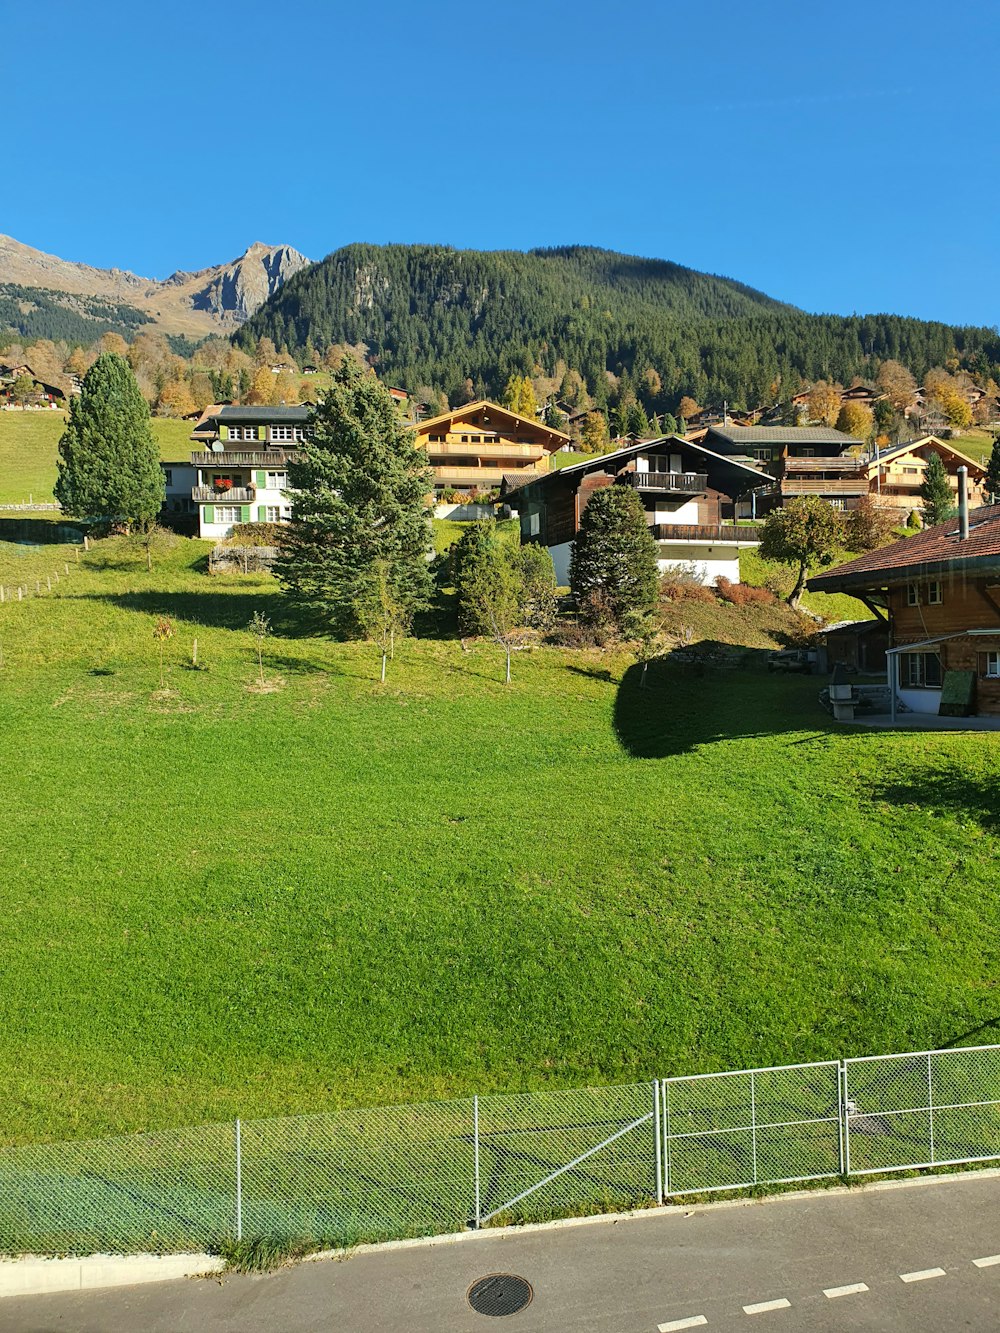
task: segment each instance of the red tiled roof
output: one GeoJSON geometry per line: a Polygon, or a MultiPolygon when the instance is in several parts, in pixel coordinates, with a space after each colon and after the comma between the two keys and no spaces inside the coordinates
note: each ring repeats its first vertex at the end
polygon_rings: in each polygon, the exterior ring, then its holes
{"type": "Polygon", "coordinates": [[[957,517],[810,578],[807,587],[819,591],[836,591],[843,587],[876,587],[923,572],[941,572],[964,569],[971,561],[978,567],[994,565],[1000,570],[1000,504],[974,509],[969,516],[969,536],[963,541],[959,535],[959,521],[957,517]]]}

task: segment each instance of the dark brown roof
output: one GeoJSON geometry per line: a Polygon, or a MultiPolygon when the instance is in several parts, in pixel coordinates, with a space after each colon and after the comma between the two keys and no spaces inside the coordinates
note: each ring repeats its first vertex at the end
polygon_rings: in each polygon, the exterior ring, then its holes
{"type": "Polygon", "coordinates": [[[783,443],[807,445],[817,443],[837,443],[844,447],[857,446],[861,441],[847,434],[825,426],[795,427],[767,426],[738,426],[721,424],[708,426],[709,433],[720,436],[733,444],[750,444],[783,443]]]}
{"type": "Polygon", "coordinates": [[[832,592],[848,588],[878,588],[890,583],[922,575],[965,569],[1000,567],[1000,505],[980,507],[969,514],[969,537],[963,541],[960,537],[957,517],[810,578],[807,586],[812,590],[832,592]]]}

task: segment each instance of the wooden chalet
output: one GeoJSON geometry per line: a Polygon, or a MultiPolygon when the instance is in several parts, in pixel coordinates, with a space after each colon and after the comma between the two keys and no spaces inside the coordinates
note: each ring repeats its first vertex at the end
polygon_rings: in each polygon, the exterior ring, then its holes
{"type": "Polygon", "coordinates": [[[773,485],[773,481],[745,462],[713,453],[701,444],[678,436],[667,436],[651,441],[637,441],[617,450],[556,470],[524,477],[513,474],[503,478],[500,501],[519,517],[522,541],[540,543],[549,548],[560,584],[568,583],[572,547],[587,503],[595,492],[610,485],[631,486],[639,495],[657,545],[659,568],[678,567],[705,584],[714,584],[720,576],[739,582],[739,551],[760,541],[757,527],[735,523],[737,499],[756,487],[773,485]]]}
{"type": "Polygon", "coordinates": [[[898,509],[902,520],[912,511],[921,509],[920,491],[931,454],[937,453],[945,467],[958,504],[959,469],[964,467],[966,471],[969,505],[975,508],[984,502],[985,463],[963,453],[951,442],[931,434],[918,439],[882,449],[865,462],[865,474],[869,482],[870,493],[886,506],[898,509]]]}
{"type": "Polygon", "coordinates": [[[921,713],[1000,714],[1000,504],[968,510],[960,477],[960,516],[809,579],[810,590],[848,593],[862,600],[888,626],[887,675],[893,720],[899,708],[921,713]]]}
{"type": "Polygon", "coordinates": [[[569,435],[486,400],[478,400],[421,422],[416,427],[416,445],[425,450],[434,474],[435,495],[451,490],[465,497],[499,488],[506,474],[522,471],[537,471],[547,467],[550,454],[572,443],[569,435]]]}

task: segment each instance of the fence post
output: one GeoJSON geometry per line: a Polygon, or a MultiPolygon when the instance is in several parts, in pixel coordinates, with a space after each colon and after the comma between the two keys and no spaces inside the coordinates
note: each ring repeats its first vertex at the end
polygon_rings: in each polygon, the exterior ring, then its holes
{"type": "Polygon", "coordinates": [[[752,1146],[753,1183],[758,1184],[757,1145],[756,1111],[755,1102],[755,1071],[750,1071],[752,1146]]]}
{"type": "Polygon", "coordinates": [[[236,1193],[236,1211],[235,1215],[236,1227],[236,1241],[242,1241],[242,1161],[241,1138],[241,1122],[238,1117],[235,1121],[236,1193]]]}
{"type": "Polygon", "coordinates": [[[473,1102],[474,1167],[475,1219],[475,1229],[479,1230],[481,1215],[480,1182],[480,1155],[479,1132],[479,1102],[478,1095],[473,1095],[473,1102]]]}
{"type": "Polygon", "coordinates": [[[670,1195],[671,1185],[671,1163],[669,1093],[670,1085],[668,1079],[663,1079],[661,1083],[663,1106],[663,1133],[664,1155],[664,1199],[670,1195]]]}
{"type": "Polygon", "coordinates": [[[930,1161],[933,1166],[935,1159],[934,1130],[934,1100],[933,1093],[931,1053],[927,1053],[927,1076],[930,1144],[930,1161]]]}
{"type": "Polygon", "coordinates": [[[654,1136],[656,1202],[661,1205],[664,1201],[663,1184],[662,1149],[660,1118],[660,1085],[659,1080],[653,1079],[653,1114],[654,1136]]]}
{"type": "Polygon", "coordinates": [[[841,1149],[841,1174],[848,1178],[851,1172],[850,1161],[850,1145],[848,1075],[848,1067],[845,1059],[840,1064],[840,1094],[841,1104],[839,1110],[841,1149]]]}

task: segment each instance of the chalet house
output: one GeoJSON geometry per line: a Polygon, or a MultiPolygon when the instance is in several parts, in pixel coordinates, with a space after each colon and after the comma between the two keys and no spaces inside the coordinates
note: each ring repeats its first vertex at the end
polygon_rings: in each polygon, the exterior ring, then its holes
{"type": "Polygon", "coordinates": [[[526,418],[494,403],[479,400],[421,422],[416,426],[417,446],[425,450],[434,474],[434,489],[436,497],[447,491],[455,491],[464,497],[498,488],[506,474],[547,470],[549,455],[571,443],[569,436],[536,420],[526,418]]]}
{"type": "Polygon", "coordinates": [[[307,406],[235,407],[208,408],[190,437],[204,448],[191,454],[190,464],[164,463],[166,496],[164,516],[194,516],[199,537],[219,539],[228,536],[235,524],[255,522],[282,522],[290,518],[291,504],[288,494],[287,463],[295,458],[295,445],[305,440],[311,411],[307,406]]]}
{"type": "Polygon", "coordinates": [[[915,713],[1000,714],[1000,505],[981,507],[970,512],[960,492],[961,510],[959,517],[812,577],[807,584],[811,590],[848,593],[859,598],[888,625],[887,675],[893,719],[900,706],[915,713]]]}
{"type": "Polygon", "coordinates": [[[26,362],[10,365],[0,365],[0,405],[9,406],[14,403],[13,391],[15,382],[19,379],[27,378],[32,381],[34,405],[55,408],[64,407],[67,396],[64,390],[58,386],[42,381],[26,362]]]}
{"type": "Polygon", "coordinates": [[[865,464],[865,474],[868,479],[870,492],[885,506],[899,509],[902,521],[912,511],[921,508],[920,488],[924,482],[927,463],[932,453],[937,453],[945,467],[958,505],[959,468],[966,468],[969,504],[975,508],[984,502],[985,464],[964,454],[951,443],[931,434],[921,438],[877,451],[865,464]]]}
{"type": "Polygon", "coordinates": [[[561,469],[524,478],[514,474],[503,481],[500,500],[518,514],[523,542],[541,543],[550,550],[559,584],[568,584],[571,550],[587,503],[595,492],[609,485],[631,486],[639,494],[658,549],[660,571],[679,566],[704,584],[714,584],[720,576],[739,582],[739,551],[760,541],[757,528],[734,523],[734,499],[761,481],[761,473],[744,462],[715,454],[700,444],[674,435],[651,441],[642,441],[561,469]]]}

